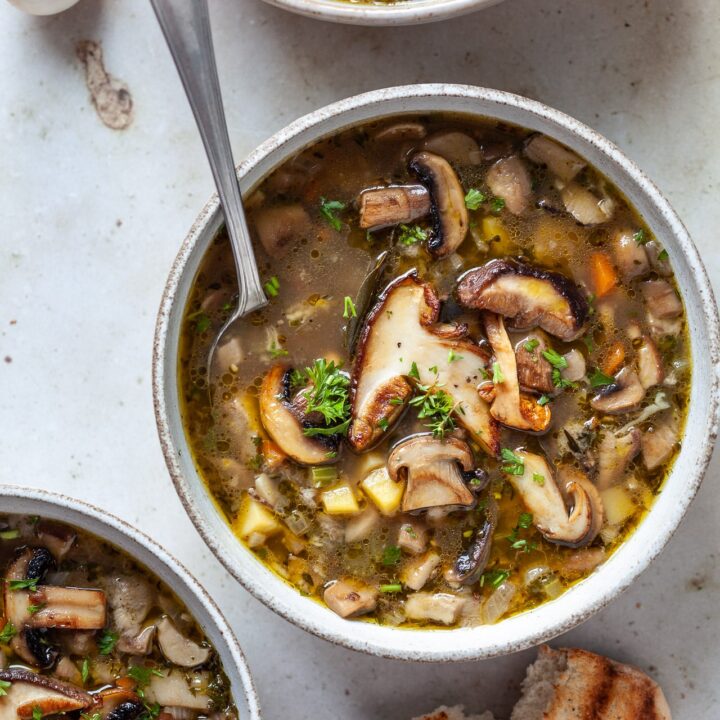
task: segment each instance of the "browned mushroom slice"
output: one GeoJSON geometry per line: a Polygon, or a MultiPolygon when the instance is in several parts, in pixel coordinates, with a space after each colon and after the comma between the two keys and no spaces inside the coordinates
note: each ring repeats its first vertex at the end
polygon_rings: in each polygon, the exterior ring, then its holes
{"type": "Polygon", "coordinates": [[[634,428],[620,437],[608,430],[600,440],[598,447],[598,466],[597,485],[600,490],[604,490],[616,484],[622,479],[629,464],[639,452],[641,435],[638,429],[634,428]]]}
{"type": "Polygon", "coordinates": [[[645,389],[641,383],[635,371],[628,367],[624,367],[615,377],[613,383],[602,388],[598,394],[591,401],[591,405],[594,409],[607,414],[621,414],[637,408],[645,397],[645,389]]]}
{"type": "Polygon", "coordinates": [[[654,470],[668,460],[676,450],[679,437],[677,425],[671,418],[666,418],[654,425],[642,434],[641,445],[643,463],[648,470],[654,470]]]}
{"type": "Polygon", "coordinates": [[[434,133],[423,140],[422,149],[441,156],[449,162],[459,165],[476,165],[483,161],[482,153],[475,139],[465,133],[453,130],[447,130],[434,133]]]}
{"type": "Polygon", "coordinates": [[[654,341],[649,337],[643,335],[642,342],[636,351],[639,381],[646,390],[653,386],[658,385],[662,383],[665,377],[662,358],[654,341]]]}
{"type": "Polygon", "coordinates": [[[546,136],[539,134],[531,136],[524,149],[525,155],[533,162],[540,165],[545,165],[553,175],[566,182],[571,182],[588,164],[574,153],[546,136]]]}
{"type": "Polygon", "coordinates": [[[309,237],[312,227],[312,222],[307,212],[302,205],[297,204],[262,209],[253,214],[252,219],[260,242],[268,255],[275,258],[282,257],[289,249],[303,238],[309,237]]]}
{"type": "Polygon", "coordinates": [[[574,340],[585,331],[589,310],[587,302],[575,284],[563,275],[543,270],[516,261],[495,259],[483,266],[469,271],[462,276],[457,288],[458,300],[465,307],[490,311],[512,319],[513,326],[519,329],[538,326],[555,336],[566,341],[574,340]]]}
{"type": "Polygon", "coordinates": [[[442,440],[429,433],[423,433],[409,437],[397,444],[388,457],[387,466],[391,478],[396,481],[400,479],[401,473],[407,475],[407,484],[402,503],[402,512],[412,512],[437,507],[471,506],[475,499],[463,480],[461,470],[470,471],[474,466],[472,452],[466,443],[451,437],[442,440]]]}
{"type": "Polygon", "coordinates": [[[505,202],[505,206],[512,214],[521,215],[529,207],[532,194],[532,182],[528,171],[522,160],[517,155],[499,160],[489,169],[486,178],[487,185],[494,196],[501,198],[505,202]]]}
{"type": "Polygon", "coordinates": [[[381,142],[394,142],[402,140],[415,140],[422,139],[426,134],[426,129],[421,123],[410,121],[403,121],[391,124],[377,131],[373,137],[374,140],[381,142]]]}
{"type": "Polygon", "coordinates": [[[164,617],[157,625],[157,634],[158,644],[164,656],[169,662],[182,667],[193,667],[205,663],[210,655],[210,648],[199,645],[182,634],[168,617],[164,617]]]}
{"type": "Polygon", "coordinates": [[[496,366],[494,373],[494,399],[489,411],[496,420],[504,425],[521,430],[528,430],[539,432],[546,430],[551,420],[551,413],[549,405],[540,406],[535,399],[528,395],[522,396],[519,387],[515,355],[501,317],[492,313],[484,313],[483,317],[488,340],[494,351],[496,366]]]}
{"type": "Polygon", "coordinates": [[[145,698],[151,703],[156,703],[163,706],[186,708],[206,714],[213,706],[213,701],[209,694],[210,673],[205,671],[196,671],[188,672],[184,670],[174,669],[161,675],[152,674],[148,687],[145,690],[145,698]]]}
{"type": "Polygon", "coordinates": [[[377,590],[353,580],[338,580],[327,587],[324,592],[323,599],[331,610],[343,618],[354,617],[373,611],[377,604],[377,590]]]}
{"type": "Polygon", "coordinates": [[[106,598],[103,592],[96,590],[43,585],[38,585],[36,591],[20,590],[5,590],[5,606],[8,616],[13,618],[13,623],[20,627],[41,628],[53,628],[79,630],[98,630],[104,628],[106,621],[106,598]]]}
{"type": "Polygon", "coordinates": [[[17,667],[0,671],[0,680],[9,685],[0,701],[0,719],[5,720],[35,720],[38,716],[42,717],[82,710],[91,706],[95,700],[91,695],[70,684],[17,667]]]}
{"type": "Polygon", "coordinates": [[[410,379],[427,386],[435,384],[451,397],[458,409],[455,415],[457,421],[466,428],[488,453],[495,455],[499,448],[499,429],[489,412],[488,404],[480,398],[477,388],[484,378],[489,357],[486,352],[464,336],[466,327],[437,324],[440,308],[439,299],[431,286],[418,280],[416,274],[412,272],[398,278],[387,287],[367,317],[358,339],[352,374],[351,395],[352,418],[348,434],[349,443],[357,451],[366,451],[383,438],[390,427],[400,416],[414,391],[410,379]]]}
{"type": "Polygon", "coordinates": [[[668,335],[676,335],[680,332],[682,325],[682,304],[672,286],[666,280],[650,280],[640,284],[640,288],[644,298],[647,310],[647,318],[652,334],[657,337],[668,335]]]}
{"type": "Polygon", "coordinates": [[[533,516],[533,523],[545,538],[551,542],[572,547],[579,547],[589,544],[595,537],[602,521],[602,503],[598,493],[589,491],[589,482],[580,482],[577,476],[565,481],[562,493],[551,468],[545,457],[519,449],[514,454],[523,462],[512,465],[522,471],[518,474],[505,472],[507,478],[521,497],[525,505],[533,516]],[[565,496],[570,500],[571,510],[566,505],[565,496]]]}
{"type": "Polygon", "coordinates": [[[615,260],[623,278],[627,282],[647,272],[649,268],[648,256],[644,245],[636,241],[634,231],[627,229],[622,229],[614,233],[612,240],[615,260]]]}
{"type": "Polygon", "coordinates": [[[296,462],[303,465],[321,465],[335,462],[334,452],[336,452],[338,444],[337,438],[333,436],[309,436],[305,434],[301,418],[290,402],[290,384],[291,370],[288,366],[280,364],[272,367],[265,376],[260,389],[259,400],[260,418],[265,430],[282,451],[296,462]]]}
{"type": "Polygon", "coordinates": [[[464,198],[465,194],[454,170],[444,158],[429,152],[415,154],[410,163],[410,169],[429,190],[432,206],[433,231],[428,243],[428,251],[436,257],[444,257],[455,251],[464,240],[468,229],[469,220],[464,198]]]}
{"type": "Polygon", "coordinates": [[[408,223],[429,214],[431,210],[430,196],[428,191],[423,185],[397,185],[392,186],[373,188],[365,190],[361,193],[358,200],[360,221],[360,228],[375,230],[402,223],[408,223]]]}
{"type": "Polygon", "coordinates": [[[549,346],[544,333],[540,332],[533,332],[518,342],[515,346],[515,358],[517,369],[517,376],[521,388],[547,394],[554,393],[556,389],[552,377],[552,366],[543,355],[543,351],[547,350],[549,346]]]}
{"type": "Polygon", "coordinates": [[[136,720],[146,709],[141,699],[136,693],[122,688],[113,687],[106,690],[101,691],[98,696],[102,703],[99,709],[99,720],[136,720]]]}

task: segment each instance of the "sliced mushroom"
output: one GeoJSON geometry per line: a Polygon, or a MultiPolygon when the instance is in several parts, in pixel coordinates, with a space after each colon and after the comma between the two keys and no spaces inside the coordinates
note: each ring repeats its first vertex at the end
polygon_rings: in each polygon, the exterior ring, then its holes
{"type": "Polygon", "coordinates": [[[668,277],[672,276],[672,269],[667,252],[663,250],[657,241],[651,240],[644,245],[651,266],[653,270],[663,277],[668,277]]]}
{"type": "Polygon", "coordinates": [[[358,201],[359,207],[359,223],[361,228],[374,230],[403,223],[408,223],[429,214],[431,210],[430,195],[427,189],[422,185],[397,185],[367,189],[360,194],[358,201]]]}
{"type": "Polygon", "coordinates": [[[312,229],[312,222],[308,213],[301,204],[293,204],[278,207],[264,208],[253,214],[252,219],[260,242],[264,249],[271,257],[276,258],[284,256],[291,247],[296,244],[303,238],[309,236],[312,229]]]}
{"type": "Polygon", "coordinates": [[[650,337],[644,336],[641,344],[636,351],[639,379],[641,384],[646,390],[663,382],[665,375],[663,365],[662,358],[655,343],[650,337]]]}
{"type": "Polygon", "coordinates": [[[613,383],[602,388],[599,392],[591,401],[592,408],[607,414],[621,414],[637,408],[645,397],[645,389],[641,383],[636,372],[629,367],[624,367],[615,377],[613,383]]]}
{"type": "Polygon", "coordinates": [[[5,607],[8,615],[18,627],[41,628],[55,628],[77,630],[101,630],[106,624],[106,598],[102,591],[86,589],[70,588],[47,585],[38,585],[36,591],[5,589],[5,607]],[[27,608],[31,606],[38,609],[32,612],[27,608]]]}
{"type": "Polygon", "coordinates": [[[634,231],[627,229],[617,231],[613,236],[612,242],[615,260],[622,276],[625,282],[629,282],[635,278],[647,272],[649,268],[648,256],[645,246],[636,241],[634,231]]]}
{"type": "Polygon", "coordinates": [[[377,131],[374,136],[374,140],[382,142],[388,141],[391,142],[396,142],[400,140],[413,140],[422,139],[426,134],[426,129],[421,123],[410,121],[401,121],[387,126],[377,131]]]}
{"type": "Polygon", "coordinates": [[[0,680],[10,684],[0,701],[0,720],[28,720],[41,717],[82,710],[91,706],[94,701],[91,695],[70,684],[17,667],[0,671],[0,680]]]}
{"type": "Polygon", "coordinates": [[[599,198],[591,191],[575,182],[567,183],[557,183],[561,198],[567,211],[579,223],[583,225],[594,225],[606,222],[613,217],[615,205],[611,199],[606,197],[599,198]]]}
{"type": "Polygon", "coordinates": [[[328,607],[341,617],[345,618],[358,616],[373,611],[377,605],[377,591],[373,588],[353,580],[339,580],[334,582],[325,589],[323,597],[328,607]]]}
{"type": "Polygon", "coordinates": [[[538,326],[564,341],[571,341],[579,337],[586,329],[589,310],[587,302],[575,284],[563,275],[539,269],[517,261],[494,259],[482,267],[470,270],[461,277],[457,289],[458,301],[465,307],[490,311],[511,319],[515,328],[522,329],[538,326]]]}
{"type": "Polygon", "coordinates": [[[527,168],[523,162],[517,155],[498,160],[489,170],[486,177],[487,184],[493,195],[502,198],[505,202],[505,207],[515,215],[522,215],[529,207],[532,194],[532,182],[527,168]]]}
{"type": "Polygon", "coordinates": [[[586,373],[586,362],[582,353],[578,350],[574,348],[567,352],[563,356],[568,365],[560,371],[561,377],[566,380],[573,382],[577,382],[583,379],[586,373]]]}
{"type": "Polygon", "coordinates": [[[459,409],[455,416],[489,454],[497,454],[499,447],[499,429],[489,410],[487,403],[480,398],[476,388],[482,381],[489,358],[487,352],[465,337],[466,327],[438,323],[440,308],[439,299],[431,286],[418,280],[416,274],[412,272],[398,278],[387,287],[366,319],[358,339],[352,374],[351,395],[352,417],[347,439],[356,451],[368,450],[385,436],[387,431],[399,418],[413,393],[412,380],[427,387],[435,384],[451,397],[459,409]]]}
{"type": "Polygon", "coordinates": [[[184,667],[195,667],[206,662],[210,656],[210,648],[199,645],[182,634],[168,617],[163,617],[157,625],[157,634],[158,644],[165,658],[172,663],[184,667]]]}
{"type": "Polygon", "coordinates": [[[446,130],[433,133],[423,141],[422,149],[443,157],[447,161],[456,165],[476,165],[482,162],[482,153],[475,139],[465,133],[453,130],[446,130]]]}
{"type": "Polygon", "coordinates": [[[370,537],[379,526],[381,518],[380,514],[373,504],[368,504],[362,512],[358,515],[349,519],[345,526],[345,543],[350,544],[358,543],[370,537]]]}
{"type": "Polygon", "coordinates": [[[647,310],[647,317],[653,336],[660,337],[666,335],[678,335],[682,327],[682,304],[672,286],[666,280],[650,280],[640,284],[640,288],[644,298],[647,310]]]}
{"type": "Polygon", "coordinates": [[[474,504],[475,499],[463,480],[461,470],[470,471],[475,466],[471,450],[466,443],[451,437],[442,440],[435,437],[430,433],[422,433],[405,439],[395,446],[388,457],[387,466],[391,478],[396,481],[400,479],[401,473],[407,475],[407,484],[402,504],[402,512],[412,512],[436,507],[457,506],[466,507],[474,504]]]}
{"type": "Polygon", "coordinates": [[[552,377],[552,366],[543,355],[543,351],[549,349],[545,334],[541,332],[534,332],[525,337],[515,345],[515,358],[517,369],[517,377],[521,388],[551,395],[556,390],[552,377]]]}
{"type": "Polygon", "coordinates": [[[616,484],[622,479],[629,464],[636,456],[640,449],[641,432],[634,427],[626,434],[618,437],[612,432],[606,432],[601,439],[598,446],[598,465],[597,486],[599,490],[604,490],[616,484]]]}
{"type": "Polygon", "coordinates": [[[478,581],[484,571],[487,564],[492,546],[492,537],[496,524],[495,513],[487,515],[482,525],[476,529],[467,548],[460,553],[450,571],[445,576],[450,583],[456,583],[464,585],[471,585],[478,581]]]}
{"type": "Polygon", "coordinates": [[[265,430],[282,451],[296,462],[303,465],[325,465],[336,461],[333,454],[338,449],[338,436],[327,436],[323,435],[311,436],[306,435],[300,415],[290,402],[290,386],[291,370],[288,366],[280,364],[272,367],[264,377],[259,394],[259,405],[261,421],[265,430]]]}
{"type": "Polygon", "coordinates": [[[666,418],[653,426],[642,434],[641,442],[643,463],[648,470],[654,470],[667,461],[676,450],[679,436],[676,423],[666,418]]]}
{"type": "Polygon", "coordinates": [[[594,416],[585,422],[578,419],[571,419],[565,423],[558,441],[558,453],[560,457],[568,453],[575,457],[586,472],[592,472],[597,464],[592,448],[596,438],[599,420],[594,416]]]}
{"type": "Polygon", "coordinates": [[[444,158],[429,152],[420,152],[411,159],[410,169],[429,190],[432,206],[433,232],[428,244],[428,251],[436,257],[444,257],[454,252],[465,239],[469,224],[468,213],[464,200],[465,194],[456,173],[444,158]]]}
{"type": "Polygon", "coordinates": [[[431,550],[424,555],[410,560],[403,568],[401,574],[401,579],[404,585],[413,590],[417,591],[422,589],[430,579],[432,575],[441,563],[441,557],[435,551],[431,550]]]}
{"type": "Polygon", "coordinates": [[[447,625],[451,625],[457,622],[461,612],[467,601],[467,598],[448,593],[439,593],[417,592],[409,595],[405,604],[405,612],[408,619],[418,621],[430,621],[437,622],[447,625]]]}
{"type": "Polygon", "coordinates": [[[568,481],[561,492],[552,470],[545,457],[519,449],[514,454],[522,459],[521,474],[506,474],[507,478],[521,497],[525,505],[533,516],[533,524],[548,541],[571,547],[580,547],[591,543],[600,528],[596,517],[602,513],[602,505],[597,493],[589,494],[588,484],[579,482],[576,477],[568,481]],[[571,500],[571,511],[568,510],[564,496],[571,500]]]}
{"type": "Polygon", "coordinates": [[[113,621],[113,626],[119,635],[117,648],[122,652],[138,655],[144,655],[149,653],[154,633],[154,625],[143,629],[143,623],[156,602],[156,592],[149,583],[135,576],[119,574],[109,577],[105,585],[113,621]]]}
{"type": "Polygon", "coordinates": [[[58,561],[62,561],[72,547],[77,537],[76,533],[68,526],[47,521],[41,521],[37,527],[37,534],[39,542],[46,547],[58,561]]]}
{"type": "Polygon", "coordinates": [[[521,430],[530,430],[536,432],[542,432],[548,428],[551,418],[551,411],[549,405],[539,405],[533,397],[528,395],[521,395],[519,386],[515,355],[501,316],[485,312],[483,317],[488,340],[493,349],[500,373],[494,373],[501,378],[494,384],[495,394],[490,410],[493,417],[504,425],[521,430]]]}
{"type": "Polygon", "coordinates": [[[526,156],[534,163],[546,166],[551,173],[565,182],[571,182],[588,164],[574,153],[546,136],[539,134],[535,134],[528,141],[524,150],[526,156]]]}
{"type": "Polygon", "coordinates": [[[148,701],[163,706],[181,707],[206,712],[212,708],[212,700],[207,691],[210,680],[210,672],[198,672],[188,673],[175,669],[167,672],[161,676],[153,674],[145,691],[145,695],[148,701]]]}

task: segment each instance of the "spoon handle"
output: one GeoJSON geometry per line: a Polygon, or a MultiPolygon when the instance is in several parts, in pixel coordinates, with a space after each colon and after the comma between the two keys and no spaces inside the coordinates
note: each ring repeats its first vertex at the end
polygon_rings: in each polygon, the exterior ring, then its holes
{"type": "Polygon", "coordinates": [[[239,297],[237,315],[241,316],[267,302],[261,284],[244,213],[231,150],[214,56],[207,0],[150,0],[176,65],[203,141],[224,213],[229,236],[232,244],[238,278],[239,297]]]}

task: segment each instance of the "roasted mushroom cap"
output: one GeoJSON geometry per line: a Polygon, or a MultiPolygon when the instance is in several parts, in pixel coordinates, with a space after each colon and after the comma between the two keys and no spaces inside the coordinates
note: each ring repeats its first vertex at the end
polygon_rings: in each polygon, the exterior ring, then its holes
{"type": "Polygon", "coordinates": [[[461,470],[470,471],[474,466],[472,452],[466,443],[451,437],[443,440],[435,437],[430,433],[422,433],[403,440],[394,447],[387,460],[388,472],[393,480],[399,480],[402,471],[407,475],[407,486],[403,497],[402,512],[411,512],[436,507],[471,506],[475,499],[463,480],[461,470]]]}
{"type": "Polygon", "coordinates": [[[482,370],[488,364],[488,355],[484,350],[465,337],[466,327],[437,323],[440,309],[439,299],[431,286],[418,280],[415,273],[411,272],[394,280],[380,296],[379,300],[367,317],[358,339],[352,374],[351,395],[352,418],[348,434],[349,443],[356,451],[365,451],[379,441],[401,414],[413,393],[413,381],[428,386],[436,385],[451,397],[458,409],[455,418],[489,454],[497,454],[499,447],[499,428],[490,414],[487,403],[479,397],[477,387],[482,381],[482,370]]]}
{"type": "Polygon", "coordinates": [[[36,717],[38,713],[42,717],[81,710],[91,706],[94,701],[91,695],[70,684],[17,667],[6,670],[0,670],[0,680],[10,684],[0,701],[0,719],[5,720],[28,720],[36,717]]]}
{"type": "Polygon", "coordinates": [[[517,155],[498,160],[489,170],[485,179],[489,188],[494,195],[503,199],[508,210],[515,215],[521,215],[529,206],[532,193],[532,182],[528,171],[523,161],[517,155]]]}
{"type": "Polygon", "coordinates": [[[296,462],[303,465],[321,465],[335,462],[333,453],[337,451],[338,441],[337,436],[309,436],[305,434],[303,423],[299,414],[290,402],[290,386],[291,370],[288,366],[280,364],[272,367],[264,377],[259,394],[259,405],[261,421],[265,430],[282,451],[296,462]]]}
{"type": "Polygon", "coordinates": [[[420,152],[413,157],[409,167],[429,190],[432,204],[433,232],[428,244],[428,250],[436,257],[444,257],[455,251],[463,241],[467,233],[469,221],[464,199],[465,195],[457,175],[446,159],[429,152],[420,152]]]}
{"type": "Polygon", "coordinates": [[[591,401],[592,408],[601,412],[609,414],[621,414],[638,407],[645,396],[645,389],[641,383],[635,371],[629,367],[625,367],[616,375],[613,383],[604,387],[600,391],[591,401]]]}
{"type": "Polygon", "coordinates": [[[580,547],[589,544],[597,534],[602,523],[603,513],[602,503],[599,495],[586,479],[580,480],[578,476],[574,476],[565,482],[561,492],[553,472],[545,457],[519,449],[514,452],[523,461],[519,468],[523,471],[519,474],[506,473],[506,477],[521,496],[524,503],[533,516],[533,524],[548,541],[572,547],[580,547]],[[565,497],[567,497],[571,505],[570,512],[567,507],[565,497]]]}
{"type": "Polygon", "coordinates": [[[561,274],[543,270],[516,261],[495,259],[483,266],[469,271],[462,276],[457,287],[457,294],[461,305],[470,308],[488,310],[511,319],[514,327],[519,329],[539,326],[551,334],[565,341],[574,340],[585,331],[589,312],[587,301],[574,283],[561,274]]]}
{"type": "Polygon", "coordinates": [[[409,223],[430,213],[431,205],[429,191],[422,185],[394,185],[363,190],[358,199],[359,215],[359,223],[361,228],[375,230],[402,223],[409,223]]]}
{"type": "Polygon", "coordinates": [[[168,617],[164,617],[157,625],[157,638],[160,649],[167,660],[182,667],[193,667],[205,663],[210,655],[210,648],[199,645],[182,634],[168,617]]]}

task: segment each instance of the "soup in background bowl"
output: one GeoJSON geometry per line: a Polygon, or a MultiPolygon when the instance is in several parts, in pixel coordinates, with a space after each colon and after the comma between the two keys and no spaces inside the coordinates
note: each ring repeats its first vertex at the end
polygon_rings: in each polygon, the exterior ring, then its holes
{"type": "MultiPolygon", "coordinates": [[[[191,244],[192,267],[181,274],[184,317],[173,318],[173,339],[179,351],[172,421],[187,428],[182,463],[207,485],[224,527],[219,540],[226,563],[237,569],[241,540],[264,566],[295,588],[307,614],[300,624],[362,649],[422,658],[475,656],[513,649],[567,626],[607,600],[611,568],[616,593],[658,549],[659,528],[641,558],[630,549],[658,515],[673,482],[672,466],[694,450],[682,438],[686,415],[693,416],[693,373],[708,372],[692,329],[677,283],[687,259],[675,247],[679,225],[673,228],[603,154],[618,154],[607,142],[562,116],[513,96],[463,88],[429,102],[422,89],[396,90],[404,115],[395,117],[382,92],[348,101],[345,114],[324,111],[306,135],[291,128],[274,146],[283,148],[252,180],[246,201],[270,304],[242,321],[208,377],[207,348],[233,302],[233,268],[218,221],[204,224],[202,250],[191,244]],[[427,638],[428,628],[453,627],[461,646],[427,638]],[[604,576],[604,592],[588,596],[587,590],[604,576]],[[311,596],[335,612],[316,607],[302,596],[311,596]]],[[[267,572],[252,588],[277,608],[284,595],[267,572]]],[[[199,528],[219,553],[217,524],[210,530],[205,502],[199,528]]],[[[173,473],[192,515],[196,508],[178,474],[173,473]]],[[[692,485],[683,480],[684,502],[688,502],[692,485]]]]}

